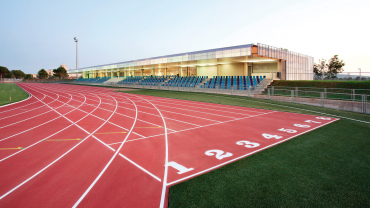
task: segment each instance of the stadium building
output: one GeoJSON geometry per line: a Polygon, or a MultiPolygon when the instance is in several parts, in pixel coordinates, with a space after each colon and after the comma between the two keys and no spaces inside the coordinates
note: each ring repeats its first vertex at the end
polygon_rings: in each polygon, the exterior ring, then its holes
{"type": "Polygon", "coordinates": [[[313,57],[289,51],[286,49],[274,47],[258,43],[207,50],[177,54],[136,60],[77,69],[67,71],[77,77],[88,78],[112,78],[146,76],[163,76],[165,77],[170,75],[183,77],[190,76],[206,76],[210,77],[217,76],[262,76],[270,79],[293,80],[313,80],[313,65],[314,61],[313,57]]]}

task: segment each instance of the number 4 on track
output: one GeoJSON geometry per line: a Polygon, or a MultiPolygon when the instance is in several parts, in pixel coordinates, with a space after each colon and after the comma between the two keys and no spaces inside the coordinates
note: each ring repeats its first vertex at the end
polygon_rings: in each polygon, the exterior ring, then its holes
{"type": "Polygon", "coordinates": [[[194,170],[194,168],[187,168],[177,163],[172,161],[173,162],[169,162],[168,161],[167,166],[170,166],[178,170],[179,171],[178,174],[182,174],[188,172],[192,170],[194,170]]]}

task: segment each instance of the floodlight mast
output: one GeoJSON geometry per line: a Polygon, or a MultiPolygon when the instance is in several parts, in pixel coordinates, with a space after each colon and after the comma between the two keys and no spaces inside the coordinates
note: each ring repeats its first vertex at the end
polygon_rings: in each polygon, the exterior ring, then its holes
{"type": "MultiPolygon", "coordinates": [[[[76,70],[78,70],[78,48],[77,47],[78,43],[78,39],[75,37],[74,36],[74,40],[76,43],[76,70]]],[[[76,74],[76,78],[77,80],[77,76],[76,74]]]]}

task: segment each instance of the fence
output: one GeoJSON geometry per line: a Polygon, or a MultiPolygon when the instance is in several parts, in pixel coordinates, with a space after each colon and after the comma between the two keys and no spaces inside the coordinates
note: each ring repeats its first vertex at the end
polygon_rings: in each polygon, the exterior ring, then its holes
{"type": "Polygon", "coordinates": [[[332,88],[297,88],[299,87],[292,88],[286,87],[284,88],[270,87],[265,90],[263,94],[254,96],[256,97],[274,100],[296,103],[311,105],[322,107],[337,109],[370,114],[370,90],[362,89],[354,89],[332,88]]]}

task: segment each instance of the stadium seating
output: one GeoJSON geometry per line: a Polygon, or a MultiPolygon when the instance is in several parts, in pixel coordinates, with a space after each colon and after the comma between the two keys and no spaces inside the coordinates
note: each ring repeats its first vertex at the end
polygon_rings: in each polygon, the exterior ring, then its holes
{"type": "Polygon", "coordinates": [[[195,87],[205,80],[205,79],[209,78],[206,76],[191,76],[187,77],[175,77],[162,84],[162,86],[180,87],[195,87]]]}
{"type": "Polygon", "coordinates": [[[110,79],[110,77],[107,77],[103,78],[80,78],[74,81],[76,82],[87,83],[87,84],[90,83],[102,83],[110,79]]]}
{"type": "Polygon", "coordinates": [[[265,77],[259,76],[230,76],[215,76],[209,80],[200,87],[203,88],[212,88],[225,89],[246,90],[249,88],[252,88],[257,87],[258,84],[262,82],[265,77]]]}

